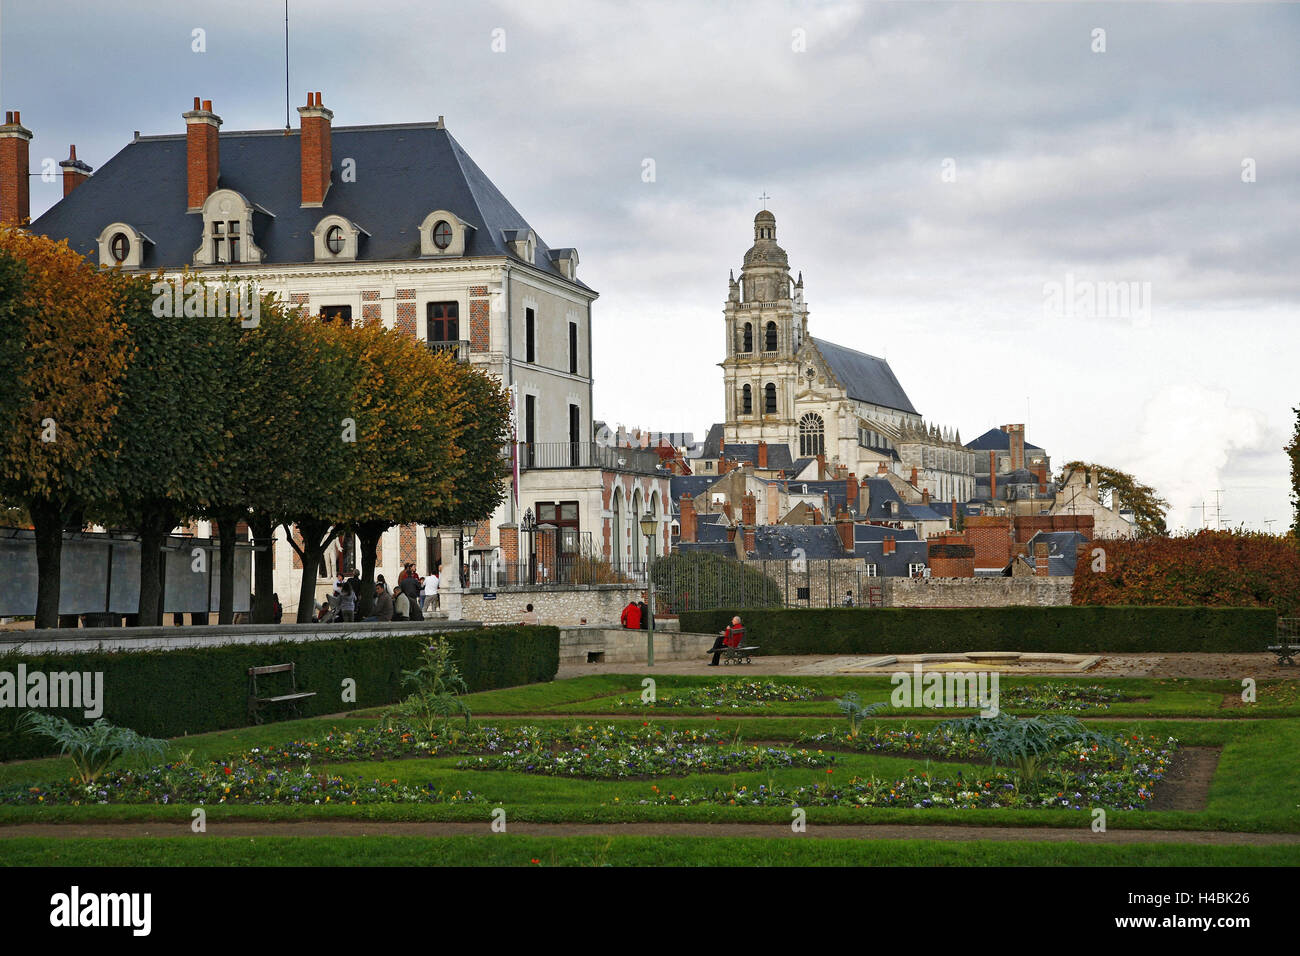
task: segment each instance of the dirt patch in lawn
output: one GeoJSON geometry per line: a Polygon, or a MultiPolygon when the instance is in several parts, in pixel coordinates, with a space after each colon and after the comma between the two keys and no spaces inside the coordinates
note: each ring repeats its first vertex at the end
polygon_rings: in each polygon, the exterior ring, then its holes
{"type": "Polygon", "coordinates": [[[1222,747],[1184,747],[1176,751],[1164,778],[1157,784],[1153,798],[1147,808],[1153,810],[1203,810],[1207,808],[1210,785],[1218,764],[1222,747]]]}

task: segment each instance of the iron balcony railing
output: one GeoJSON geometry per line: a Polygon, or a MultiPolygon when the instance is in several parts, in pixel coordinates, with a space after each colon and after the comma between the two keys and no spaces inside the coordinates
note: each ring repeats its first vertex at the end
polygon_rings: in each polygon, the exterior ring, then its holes
{"type": "Polygon", "coordinates": [[[444,341],[427,341],[426,344],[430,351],[435,353],[444,352],[450,352],[455,360],[459,362],[469,362],[470,344],[469,340],[446,340],[444,341]]]}
{"type": "Polygon", "coordinates": [[[659,470],[660,458],[657,453],[644,449],[608,446],[590,442],[519,443],[519,461],[521,470],[584,468],[599,468],[607,470],[652,474],[659,470]]]}

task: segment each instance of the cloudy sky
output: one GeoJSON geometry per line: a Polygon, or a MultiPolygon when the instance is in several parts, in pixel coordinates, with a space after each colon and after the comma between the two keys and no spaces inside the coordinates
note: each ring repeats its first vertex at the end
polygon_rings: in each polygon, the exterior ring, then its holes
{"type": "MultiPolygon", "coordinates": [[[[1224,524],[1281,530],[1290,520],[1286,444],[1300,397],[1300,7],[1293,5],[900,2],[892,3],[475,3],[291,0],[291,90],[295,107],[306,89],[321,89],[338,125],[446,120],[447,126],[551,246],[577,246],[583,278],[602,294],[595,307],[596,415],[612,423],[702,433],[722,412],[723,307],[728,269],[740,267],[762,192],[778,219],[778,239],[805,280],[812,334],[887,358],[924,417],[959,428],[965,441],[996,425],[1021,421],[1058,464],[1079,457],[1130,470],[1171,499],[1170,526],[1201,526],[1203,500],[1213,524],[1215,489],[1220,489],[1224,524]],[[1089,304],[1090,293],[1116,283],[1131,296],[1089,304]]],[[[76,143],[79,157],[98,167],[139,131],[180,132],[193,95],[212,99],[228,130],[284,126],[283,4],[278,1],[49,3],[3,0],[0,9],[0,99],[34,131],[32,166],[76,143]],[[194,53],[193,30],[202,29],[206,50],[194,53]]],[[[33,179],[33,215],[53,204],[61,190],[33,179]]]]}

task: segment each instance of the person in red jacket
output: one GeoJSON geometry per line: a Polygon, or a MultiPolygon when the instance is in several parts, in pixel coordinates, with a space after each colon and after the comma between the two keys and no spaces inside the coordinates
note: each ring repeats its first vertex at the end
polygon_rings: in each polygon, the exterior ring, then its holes
{"type": "Polygon", "coordinates": [[[621,614],[621,621],[624,628],[633,629],[639,629],[641,626],[641,609],[636,601],[630,601],[621,614]]]}
{"type": "Polygon", "coordinates": [[[713,659],[708,666],[719,666],[719,658],[723,647],[735,648],[741,645],[744,635],[743,625],[739,616],[734,616],[730,625],[723,631],[719,635],[711,649],[714,651],[713,659]]]}

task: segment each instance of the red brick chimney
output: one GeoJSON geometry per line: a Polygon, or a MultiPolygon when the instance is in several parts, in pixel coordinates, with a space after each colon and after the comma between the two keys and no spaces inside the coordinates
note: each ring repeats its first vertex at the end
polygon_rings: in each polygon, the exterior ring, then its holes
{"type": "Polygon", "coordinates": [[[1011,424],[1002,426],[1002,430],[1008,434],[1010,450],[1010,470],[1024,469],[1025,464],[1024,447],[1025,437],[1023,424],[1011,424]]]}
{"type": "Polygon", "coordinates": [[[679,504],[679,541],[684,542],[695,542],[697,533],[697,515],[692,496],[688,493],[682,495],[679,504]]]}
{"type": "Polygon", "coordinates": [[[332,154],[331,149],[331,123],[334,113],[322,105],[322,92],[309,93],[307,105],[297,108],[301,118],[300,144],[301,148],[301,207],[318,207],[322,205],[331,183],[332,154]]]}
{"type": "Polygon", "coordinates": [[[78,186],[89,178],[92,171],[91,167],[77,158],[75,145],[71,145],[69,158],[59,163],[63,171],[63,192],[64,198],[68,195],[78,186]]]}
{"type": "Polygon", "coordinates": [[[887,465],[884,461],[878,462],[878,475],[883,476],[888,473],[888,469],[887,465]]]}
{"type": "Polygon", "coordinates": [[[736,535],[736,528],[734,525],[728,527],[726,533],[726,537],[728,542],[734,542],[736,535]]]}
{"type": "Polygon", "coordinates": [[[849,512],[840,512],[836,517],[835,521],[836,527],[844,552],[849,555],[854,554],[854,522],[849,512]]]}
{"type": "Polygon", "coordinates": [[[1048,555],[1048,543],[1041,541],[1034,544],[1034,572],[1035,576],[1050,576],[1050,559],[1048,555]]]}
{"type": "Polygon", "coordinates": [[[858,493],[858,483],[854,473],[850,473],[846,479],[846,502],[847,506],[852,506],[856,504],[858,493]]]}
{"type": "MultiPolygon", "coordinates": [[[[722,504],[722,511],[730,522],[733,518],[733,515],[731,503],[725,500],[722,504]]],[[[731,540],[730,536],[727,540],[731,540]]]]}
{"type": "Polygon", "coordinates": [[[752,526],[756,524],[756,497],[751,493],[746,493],[742,498],[742,522],[747,526],[752,526]]]}
{"type": "Polygon", "coordinates": [[[0,127],[0,222],[15,222],[24,223],[30,218],[29,145],[33,134],[21,124],[20,111],[6,112],[5,124],[0,127]]]}
{"type": "Polygon", "coordinates": [[[212,112],[212,102],[195,97],[193,109],[182,114],[187,126],[187,168],[188,172],[187,201],[189,213],[199,211],[207,197],[216,190],[219,178],[219,128],[222,123],[221,118],[212,112]]]}
{"type": "Polygon", "coordinates": [[[930,505],[930,494],[928,489],[922,489],[922,503],[925,507],[930,505]]]}
{"type": "Polygon", "coordinates": [[[896,551],[896,544],[895,539],[891,536],[885,536],[882,545],[882,555],[893,555],[896,551]]]}
{"type": "Polygon", "coordinates": [[[818,464],[818,480],[824,480],[826,476],[826,461],[824,453],[820,453],[816,456],[818,464]]]}
{"type": "Polygon", "coordinates": [[[910,484],[915,487],[918,481],[918,470],[916,466],[913,466],[911,470],[910,484]]]}
{"type": "Polygon", "coordinates": [[[757,467],[765,470],[768,466],[768,447],[766,441],[759,441],[757,448],[757,467]]]}
{"type": "Polygon", "coordinates": [[[746,553],[756,550],[756,531],[753,524],[746,523],[744,526],[743,542],[746,553]]]}
{"type": "Polygon", "coordinates": [[[726,475],[728,463],[726,457],[720,457],[718,463],[718,476],[726,475]]]}

